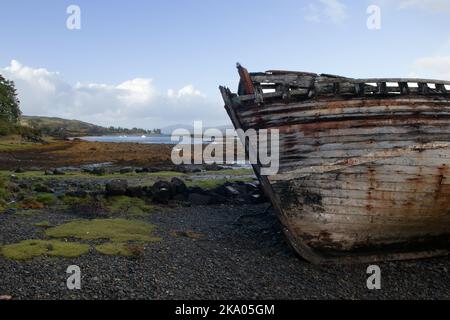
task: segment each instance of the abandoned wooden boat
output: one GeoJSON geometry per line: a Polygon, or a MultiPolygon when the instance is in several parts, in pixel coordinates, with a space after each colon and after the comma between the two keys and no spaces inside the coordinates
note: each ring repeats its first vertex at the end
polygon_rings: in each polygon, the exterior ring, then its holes
{"type": "Polygon", "coordinates": [[[255,172],[278,214],[289,242],[300,255],[314,263],[362,262],[421,258],[448,254],[450,241],[450,81],[419,79],[354,79],[331,75],[283,71],[270,71],[263,73],[249,73],[238,64],[240,79],[238,94],[233,94],[228,88],[220,87],[227,111],[236,129],[279,129],[280,166],[277,175],[261,176],[261,165],[254,165],[255,172]]]}

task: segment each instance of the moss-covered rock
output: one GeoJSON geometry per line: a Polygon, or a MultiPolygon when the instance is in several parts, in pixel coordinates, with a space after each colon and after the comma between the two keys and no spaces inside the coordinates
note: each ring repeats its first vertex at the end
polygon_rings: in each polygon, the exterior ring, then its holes
{"type": "Polygon", "coordinates": [[[5,258],[15,260],[26,260],[41,256],[46,256],[70,258],[77,257],[88,252],[89,250],[89,245],[71,242],[66,242],[55,240],[26,240],[19,243],[2,246],[0,252],[5,258]]]}
{"type": "Polygon", "coordinates": [[[140,221],[134,221],[122,219],[96,219],[94,220],[80,220],[74,221],[46,230],[46,235],[50,237],[59,238],[75,238],[83,240],[96,240],[107,239],[113,242],[140,241],[145,242],[159,241],[160,238],[150,236],[156,226],[140,221]]]}
{"type": "Polygon", "coordinates": [[[95,246],[95,249],[102,254],[106,255],[123,256],[128,256],[126,257],[135,256],[142,256],[144,252],[144,246],[139,244],[119,243],[106,243],[99,245],[95,246]]]}

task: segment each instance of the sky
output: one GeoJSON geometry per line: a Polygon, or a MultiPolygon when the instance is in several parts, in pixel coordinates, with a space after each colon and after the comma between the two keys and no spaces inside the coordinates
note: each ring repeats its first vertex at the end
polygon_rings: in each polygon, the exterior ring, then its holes
{"type": "Polygon", "coordinates": [[[201,121],[208,126],[229,124],[218,89],[218,85],[225,85],[236,91],[238,80],[235,64],[239,62],[253,72],[277,69],[325,73],[364,78],[377,77],[410,77],[433,78],[450,80],[450,1],[446,0],[223,0],[70,0],[1,0],[0,12],[0,74],[16,82],[23,113],[27,115],[54,116],[81,120],[105,126],[156,128],[182,123],[191,124],[195,121],[201,121]],[[71,4],[80,7],[81,30],[67,28],[67,20],[72,21],[72,12],[66,13],[71,4]],[[380,29],[368,29],[367,22],[374,12],[367,9],[374,4],[380,9],[380,29]]]}

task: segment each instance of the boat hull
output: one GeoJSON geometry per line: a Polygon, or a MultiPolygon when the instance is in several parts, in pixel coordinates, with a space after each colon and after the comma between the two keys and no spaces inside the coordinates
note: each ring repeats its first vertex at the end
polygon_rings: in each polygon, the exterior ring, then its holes
{"type": "Polygon", "coordinates": [[[360,262],[396,259],[407,259],[429,257],[448,253],[450,238],[450,104],[447,97],[418,95],[356,97],[344,98],[340,96],[324,97],[294,101],[284,101],[278,100],[240,104],[227,103],[226,108],[236,128],[241,129],[279,129],[280,170],[276,175],[262,176],[258,164],[254,168],[281,221],[286,235],[294,248],[306,259],[315,263],[360,262]]]}

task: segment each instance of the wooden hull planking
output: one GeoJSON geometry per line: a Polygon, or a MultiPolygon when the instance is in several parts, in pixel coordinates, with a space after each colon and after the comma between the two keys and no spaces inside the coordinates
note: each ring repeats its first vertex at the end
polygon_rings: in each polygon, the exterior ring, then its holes
{"type": "MultiPolygon", "coordinates": [[[[432,94],[407,91],[402,92],[400,81],[394,92],[380,90],[375,93],[364,88],[360,89],[366,94],[360,95],[355,88],[354,95],[346,96],[336,92],[324,95],[317,94],[317,84],[314,96],[307,92],[302,93],[307,96],[296,97],[283,95],[273,98],[277,91],[265,95],[256,80],[261,74],[250,76],[256,91],[251,100],[243,91],[239,97],[225,88],[221,88],[227,110],[236,129],[278,129],[280,133],[280,169],[277,175],[267,176],[260,175],[260,167],[255,164],[254,169],[277,212],[289,241],[297,252],[309,261],[317,263],[361,262],[382,260],[424,258],[448,253],[450,237],[450,102],[439,83],[435,86],[441,90],[432,94]]],[[[290,87],[289,92],[304,90],[290,87]]],[[[378,82],[378,87],[384,87],[383,82],[378,82]]],[[[353,88],[361,87],[359,81],[353,88]]]]}

